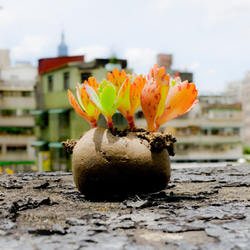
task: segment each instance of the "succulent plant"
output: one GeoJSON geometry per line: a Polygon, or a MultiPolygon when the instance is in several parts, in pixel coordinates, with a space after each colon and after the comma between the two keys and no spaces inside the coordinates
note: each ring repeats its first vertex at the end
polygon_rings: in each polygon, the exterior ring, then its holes
{"type": "Polygon", "coordinates": [[[70,90],[68,90],[68,95],[70,103],[78,114],[85,118],[86,121],[90,124],[92,128],[97,127],[97,122],[100,112],[92,103],[85,89],[86,85],[91,86],[96,89],[99,85],[96,81],[96,79],[90,77],[89,79],[82,84],[78,84],[76,87],[76,92],[77,100],[74,96],[70,90]]]}
{"type": "Polygon", "coordinates": [[[147,122],[148,130],[153,132],[158,131],[159,127],[168,121],[188,112],[194,108],[198,104],[197,96],[198,92],[194,83],[182,82],[180,77],[172,78],[166,72],[164,67],[159,68],[156,64],[150,70],[147,79],[141,75],[137,76],[136,74],[130,75],[126,74],[124,70],[120,71],[115,68],[112,73],[108,73],[107,78],[98,84],[95,79],[91,77],[82,84],[77,84],[77,100],[68,89],[69,100],[71,104],[75,109],[78,114],[82,116],[90,123],[92,127],[96,127],[98,117],[101,112],[106,118],[108,127],[113,131],[113,122],[112,117],[116,111],[118,109],[127,120],[131,131],[136,129],[133,116],[140,104],[147,122]]]}
{"type": "Polygon", "coordinates": [[[180,76],[174,79],[170,79],[170,75],[166,73],[165,68],[159,68],[158,65],[154,65],[154,66],[150,71],[147,81],[142,90],[141,97],[141,106],[146,119],[149,131],[157,131],[159,127],[168,121],[181,115],[186,113],[195,107],[198,102],[197,97],[198,91],[197,91],[194,83],[188,83],[188,81],[181,82],[180,76]]]}
{"type": "Polygon", "coordinates": [[[127,78],[121,86],[118,92],[116,91],[116,87],[113,85],[111,81],[104,79],[101,83],[100,81],[99,87],[96,89],[91,86],[87,84],[85,85],[85,89],[91,101],[96,108],[97,109],[103,114],[107,121],[108,126],[113,132],[113,122],[112,117],[120,105],[126,94],[126,93],[128,86],[128,80],[127,78]]]}
{"type": "Polygon", "coordinates": [[[136,129],[133,117],[137,109],[140,105],[140,101],[141,91],[146,81],[146,78],[142,76],[143,75],[138,76],[135,74],[131,75],[127,75],[123,69],[120,73],[117,69],[114,69],[112,73],[108,73],[108,80],[110,80],[114,85],[115,86],[117,91],[120,91],[119,90],[122,85],[124,81],[128,81],[128,87],[125,95],[118,109],[126,119],[129,126],[131,130],[135,130],[136,129]]]}

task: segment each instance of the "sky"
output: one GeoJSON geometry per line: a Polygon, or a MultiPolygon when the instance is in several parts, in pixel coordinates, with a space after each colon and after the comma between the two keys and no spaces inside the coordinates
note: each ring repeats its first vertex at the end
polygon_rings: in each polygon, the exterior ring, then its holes
{"type": "Polygon", "coordinates": [[[200,93],[205,92],[217,93],[225,90],[226,83],[243,79],[246,72],[250,70],[250,0],[128,0],[124,1],[110,0],[44,0],[40,1],[30,0],[0,0],[0,49],[9,49],[13,66],[18,61],[30,61],[35,67],[39,58],[57,57],[57,48],[60,43],[62,30],[64,33],[69,55],[85,55],[86,62],[96,58],[107,58],[113,56],[128,60],[128,67],[138,74],[147,74],[149,69],[156,63],[156,56],[160,53],[173,55],[173,61],[172,68],[193,73],[193,80],[200,93]]]}

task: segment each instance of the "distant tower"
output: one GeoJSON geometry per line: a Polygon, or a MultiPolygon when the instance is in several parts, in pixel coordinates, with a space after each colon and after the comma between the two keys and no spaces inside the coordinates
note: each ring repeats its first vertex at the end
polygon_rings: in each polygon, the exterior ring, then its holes
{"type": "Polygon", "coordinates": [[[62,31],[61,39],[61,43],[58,47],[58,55],[59,57],[63,56],[67,56],[68,54],[68,48],[64,41],[64,34],[62,31]]]}

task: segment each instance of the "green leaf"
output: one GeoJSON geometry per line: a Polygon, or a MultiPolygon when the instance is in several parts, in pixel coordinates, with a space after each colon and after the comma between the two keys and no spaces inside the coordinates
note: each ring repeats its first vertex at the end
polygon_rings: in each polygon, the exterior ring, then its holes
{"type": "Polygon", "coordinates": [[[104,110],[108,113],[110,114],[111,111],[114,105],[116,98],[116,89],[112,83],[108,83],[108,85],[107,86],[103,86],[103,90],[101,94],[100,92],[100,102],[103,109],[104,110]]]}
{"type": "Polygon", "coordinates": [[[97,94],[93,88],[87,84],[85,85],[85,89],[87,93],[88,94],[90,99],[99,111],[101,112],[103,111],[102,106],[100,102],[100,100],[97,94]]]}
{"type": "MultiPolygon", "coordinates": [[[[131,109],[130,102],[130,86],[131,84],[130,81],[126,89],[126,92],[119,106],[123,106],[126,110],[130,110],[131,109]]],[[[126,80],[125,80],[122,86],[123,86],[126,80]]]]}
{"type": "Polygon", "coordinates": [[[176,83],[176,80],[175,79],[171,79],[170,82],[170,88],[174,87],[176,83]]]}
{"type": "Polygon", "coordinates": [[[100,82],[98,90],[98,95],[100,98],[100,95],[103,91],[103,89],[106,85],[107,87],[108,81],[105,79],[104,78],[102,82],[100,82]]]}
{"type": "MultiPolygon", "coordinates": [[[[121,87],[120,88],[118,94],[116,98],[115,104],[113,108],[114,112],[116,111],[116,110],[121,104],[127,92],[128,93],[130,93],[130,85],[128,88],[128,84],[129,82],[125,80],[121,87]],[[127,91],[128,89],[128,92],[127,91]]],[[[130,104],[129,102],[129,106],[130,108],[130,104]]]]}

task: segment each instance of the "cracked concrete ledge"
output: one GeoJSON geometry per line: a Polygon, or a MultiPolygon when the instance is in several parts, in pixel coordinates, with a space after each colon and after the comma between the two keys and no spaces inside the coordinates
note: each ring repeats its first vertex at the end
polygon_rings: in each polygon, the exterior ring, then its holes
{"type": "Polygon", "coordinates": [[[173,169],[170,183],[167,189],[157,193],[130,197],[113,197],[113,200],[105,201],[90,201],[78,192],[73,182],[72,174],[63,172],[39,173],[0,174],[0,250],[19,249],[42,249],[46,250],[55,249],[180,249],[250,249],[250,166],[230,166],[226,165],[221,167],[210,167],[173,169]]]}

